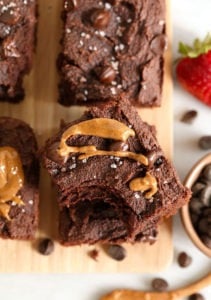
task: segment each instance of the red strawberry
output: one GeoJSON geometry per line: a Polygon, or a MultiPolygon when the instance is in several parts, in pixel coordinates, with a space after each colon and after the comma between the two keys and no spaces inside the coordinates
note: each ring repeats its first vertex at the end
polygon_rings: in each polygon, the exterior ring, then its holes
{"type": "Polygon", "coordinates": [[[182,55],[182,57],[179,61],[177,65],[176,70],[177,77],[181,85],[188,91],[204,103],[209,106],[211,106],[211,35],[208,35],[203,42],[197,39],[194,42],[193,48],[182,43],[179,44],[179,51],[182,55]]]}

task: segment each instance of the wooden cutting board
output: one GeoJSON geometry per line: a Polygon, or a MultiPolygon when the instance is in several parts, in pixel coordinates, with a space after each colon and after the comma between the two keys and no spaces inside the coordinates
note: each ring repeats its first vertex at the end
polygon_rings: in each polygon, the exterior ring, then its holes
{"type": "MultiPolygon", "coordinates": [[[[34,242],[14,241],[10,241],[0,240],[0,272],[58,272],[62,273],[81,272],[155,272],[160,271],[169,265],[172,259],[172,240],[171,221],[165,221],[160,227],[160,232],[158,242],[152,246],[138,244],[133,246],[129,245],[125,245],[128,254],[126,259],[121,262],[117,262],[108,257],[100,246],[87,246],[64,248],[56,242],[53,254],[47,257],[39,254],[37,250],[38,239],[42,237],[49,237],[56,240],[57,232],[57,210],[55,196],[55,192],[52,187],[49,177],[43,169],[41,172],[40,193],[40,210],[41,210],[39,231],[37,234],[37,238],[34,242]],[[94,248],[99,249],[99,257],[97,262],[88,257],[87,252],[94,248]]],[[[59,42],[61,35],[61,24],[60,17],[62,0],[39,0],[39,10],[38,43],[35,57],[33,70],[25,81],[26,96],[25,101],[18,105],[0,104],[0,116],[9,116],[19,118],[30,124],[35,131],[40,145],[43,145],[44,141],[56,131],[61,119],[68,121],[78,118],[85,109],[76,107],[65,108],[57,104],[57,84],[58,80],[56,68],[56,58],[59,51],[59,42]]],[[[158,133],[158,138],[167,156],[171,158],[172,150],[172,106],[171,95],[172,87],[170,67],[171,63],[170,45],[166,55],[164,93],[163,98],[162,107],[154,109],[140,109],[139,111],[142,118],[152,124],[156,125],[158,133]]],[[[169,13],[169,4],[167,11],[169,13]]]]}

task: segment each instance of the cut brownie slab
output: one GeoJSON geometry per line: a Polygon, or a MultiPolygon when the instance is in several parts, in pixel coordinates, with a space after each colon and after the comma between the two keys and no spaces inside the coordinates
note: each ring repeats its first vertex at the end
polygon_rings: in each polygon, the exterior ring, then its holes
{"type": "Polygon", "coordinates": [[[33,131],[27,124],[19,120],[7,117],[1,117],[0,120],[0,237],[4,238],[19,239],[29,239],[33,238],[38,225],[38,208],[39,196],[38,191],[39,169],[39,164],[36,152],[37,152],[37,145],[33,131]]]}
{"type": "Polygon", "coordinates": [[[148,239],[156,235],[156,227],[161,218],[174,214],[181,206],[187,202],[190,196],[190,191],[181,184],[172,165],[165,157],[157,141],[155,134],[155,128],[142,121],[137,113],[128,102],[122,99],[121,101],[110,101],[91,108],[79,119],[67,125],[55,136],[48,140],[42,154],[44,166],[50,174],[58,189],[58,200],[60,212],[60,223],[59,228],[61,242],[66,245],[75,245],[84,243],[109,242],[134,242],[148,239]]]}
{"type": "Polygon", "coordinates": [[[112,98],[116,98],[123,93],[137,106],[159,106],[161,102],[161,96],[163,80],[163,54],[166,46],[165,25],[165,0],[145,0],[141,1],[133,0],[122,0],[100,1],[92,0],[88,1],[84,0],[65,0],[63,13],[64,29],[62,41],[62,52],[58,60],[58,66],[61,76],[61,81],[59,86],[60,92],[60,103],[67,106],[75,104],[84,105],[106,100],[112,98]]]}
{"type": "Polygon", "coordinates": [[[15,0],[17,1],[2,0],[0,3],[0,72],[0,101],[19,102],[24,96],[24,91],[22,85],[24,75],[30,71],[32,63],[32,58],[35,42],[36,14],[37,9],[36,0],[15,0]]]}

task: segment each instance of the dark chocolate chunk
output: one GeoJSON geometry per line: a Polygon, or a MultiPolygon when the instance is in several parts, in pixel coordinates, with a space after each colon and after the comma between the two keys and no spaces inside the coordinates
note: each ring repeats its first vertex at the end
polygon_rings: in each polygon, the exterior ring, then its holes
{"type": "Polygon", "coordinates": [[[200,148],[203,150],[207,150],[211,149],[211,136],[204,136],[199,139],[199,143],[198,143],[200,148]]]}
{"type": "Polygon", "coordinates": [[[114,141],[110,144],[109,149],[111,151],[127,151],[129,147],[127,143],[118,141],[114,141]]]}
{"type": "Polygon", "coordinates": [[[100,82],[107,84],[109,84],[115,79],[116,75],[116,74],[115,70],[111,67],[107,66],[109,67],[104,68],[101,73],[100,76],[100,82]]]}
{"type": "Polygon", "coordinates": [[[188,299],[191,300],[205,300],[204,296],[202,294],[196,293],[194,294],[191,295],[191,297],[190,295],[188,299]]]}
{"type": "Polygon", "coordinates": [[[162,292],[166,291],[168,288],[168,282],[165,280],[161,278],[156,278],[152,281],[152,285],[151,283],[153,289],[157,291],[162,292]]]}
{"type": "Polygon", "coordinates": [[[190,110],[186,112],[185,112],[181,118],[181,121],[188,124],[194,123],[193,122],[197,116],[198,114],[199,113],[195,110],[190,110]]]}
{"type": "Polygon", "coordinates": [[[115,260],[120,261],[124,260],[126,256],[126,249],[123,247],[119,245],[109,245],[107,249],[107,254],[112,258],[115,260]]]}
{"type": "Polygon", "coordinates": [[[48,255],[52,254],[52,253],[54,250],[54,242],[50,239],[46,238],[46,239],[41,240],[39,244],[38,249],[40,253],[47,256],[48,255]]]}
{"type": "Polygon", "coordinates": [[[184,268],[189,266],[192,262],[192,258],[186,253],[185,252],[181,252],[178,257],[178,264],[182,267],[184,268]]]}
{"type": "Polygon", "coordinates": [[[91,22],[94,27],[98,29],[102,29],[106,27],[108,24],[110,20],[110,12],[108,10],[102,9],[97,9],[95,10],[94,10],[91,16],[91,22]]]}

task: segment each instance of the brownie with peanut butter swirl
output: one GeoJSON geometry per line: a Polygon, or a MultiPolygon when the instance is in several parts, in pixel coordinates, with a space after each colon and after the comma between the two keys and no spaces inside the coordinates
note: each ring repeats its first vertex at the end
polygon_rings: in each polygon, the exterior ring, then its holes
{"type": "Polygon", "coordinates": [[[190,198],[190,192],[180,182],[172,165],[165,156],[156,139],[155,128],[142,121],[137,113],[126,100],[111,101],[91,108],[79,119],[62,127],[58,133],[46,142],[45,146],[42,150],[42,163],[49,173],[58,190],[58,200],[60,217],[59,224],[60,242],[65,245],[76,245],[84,243],[93,244],[99,242],[105,243],[109,242],[113,243],[145,241],[154,242],[158,223],[162,218],[174,214],[190,198]]]}
{"type": "Polygon", "coordinates": [[[39,195],[38,191],[39,171],[39,162],[37,156],[37,143],[32,129],[25,123],[19,120],[7,117],[1,117],[0,120],[0,237],[5,238],[29,240],[33,238],[38,225],[38,209],[39,195]]]}

